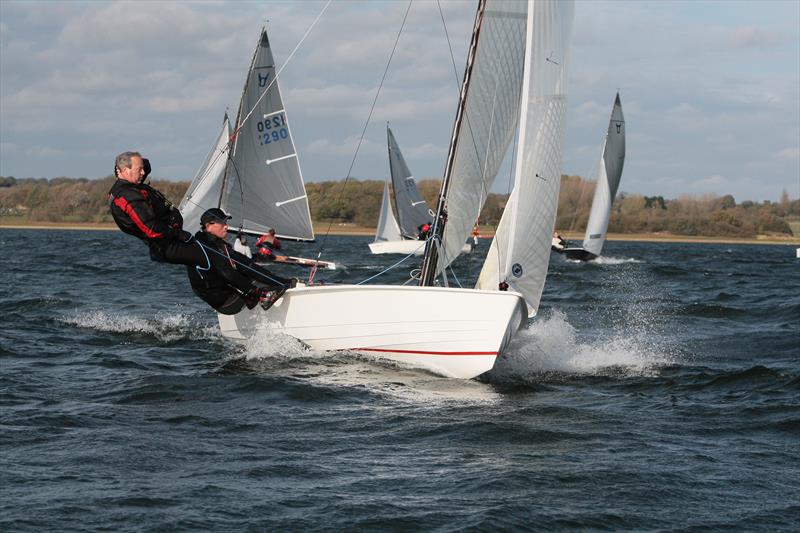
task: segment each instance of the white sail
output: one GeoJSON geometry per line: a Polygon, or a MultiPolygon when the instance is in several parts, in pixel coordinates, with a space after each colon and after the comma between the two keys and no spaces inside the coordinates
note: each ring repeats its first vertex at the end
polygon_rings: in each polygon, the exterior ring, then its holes
{"type": "Polygon", "coordinates": [[[613,203],[621,178],[625,156],[625,125],[620,98],[617,92],[603,149],[598,179],[583,244],[583,249],[596,256],[600,255],[604,244],[613,203]]]}
{"type": "Polygon", "coordinates": [[[179,205],[183,220],[183,228],[191,233],[200,229],[200,217],[205,210],[214,207],[218,207],[228,158],[228,150],[230,134],[230,128],[227,114],[216,142],[198,171],[179,205]]]}
{"type": "Polygon", "coordinates": [[[272,227],[280,237],[302,240],[314,240],[308,203],[298,159],[275,74],[276,71],[268,37],[263,29],[248,74],[241,101],[234,138],[232,164],[228,165],[220,206],[233,217],[229,225],[251,233],[264,233],[272,227]]]}
{"type": "Polygon", "coordinates": [[[415,181],[405,161],[391,129],[387,126],[388,147],[390,170],[394,194],[394,204],[401,233],[404,238],[416,239],[420,226],[431,221],[432,217],[428,212],[428,206],[419,194],[415,181]]]}
{"type": "Polygon", "coordinates": [[[534,44],[526,52],[521,103],[521,112],[513,189],[480,275],[477,288],[496,291],[501,282],[508,283],[508,289],[521,293],[526,300],[529,316],[536,315],[549,263],[551,241],[559,195],[561,162],[563,153],[566,107],[566,70],[573,15],[573,3],[556,0],[552,1],[536,1],[528,15],[528,40],[534,44]]]}
{"type": "Polygon", "coordinates": [[[518,119],[526,41],[526,26],[528,3],[515,0],[499,0],[495,2],[487,2],[483,12],[479,12],[476,23],[481,29],[473,35],[474,57],[468,66],[462,91],[462,111],[456,122],[444,180],[447,184],[446,208],[447,218],[444,234],[442,251],[439,255],[436,269],[437,275],[458,256],[478,217],[515,131],[518,119]]]}
{"type": "Polygon", "coordinates": [[[402,239],[401,232],[397,222],[392,211],[391,206],[389,184],[386,180],[384,187],[381,209],[379,217],[377,229],[374,242],[394,241],[398,241],[402,239]]]}

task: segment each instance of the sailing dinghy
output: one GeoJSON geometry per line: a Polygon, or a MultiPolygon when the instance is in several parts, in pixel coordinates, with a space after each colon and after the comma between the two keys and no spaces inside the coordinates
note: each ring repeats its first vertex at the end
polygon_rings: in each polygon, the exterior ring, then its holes
{"type": "MultiPolygon", "coordinates": [[[[266,28],[262,29],[244,87],[237,118],[238,127],[231,133],[227,114],[217,140],[197,173],[179,206],[187,230],[200,229],[200,215],[209,208],[219,207],[232,217],[229,225],[243,233],[254,235],[264,234],[271,228],[275,228],[278,236],[284,239],[300,241],[314,241],[314,236],[308,202],[298,159],[278,83],[275,79],[275,66],[266,28]],[[251,113],[250,120],[243,121],[251,113]]],[[[335,269],[335,263],[291,257],[285,263],[335,269]]]]}
{"type": "Polygon", "coordinates": [[[449,377],[472,378],[489,371],[527,317],[535,316],[547,269],[558,193],[564,132],[566,68],[574,2],[562,0],[481,0],[478,6],[432,238],[427,240],[420,286],[364,285],[305,286],[291,289],[269,309],[244,310],[235,315],[218,315],[222,334],[232,339],[247,339],[263,329],[292,336],[319,350],[351,350],[406,363],[449,377]],[[457,257],[476,220],[518,126],[518,157],[515,169],[514,207],[508,217],[503,216],[503,236],[492,248],[493,259],[477,289],[449,287],[445,269],[457,257]],[[525,226],[530,209],[538,212],[531,225],[525,226]]]}
{"type": "Polygon", "coordinates": [[[385,254],[422,255],[424,251],[424,241],[419,240],[418,235],[419,229],[423,224],[430,223],[432,218],[427,205],[418,192],[415,181],[407,165],[391,130],[387,124],[387,138],[390,169],[391,189],[387,180],[385,183],[380,214],[374,242],[368,245],[372,254],[385,254]],[[397,211],[397,219],[393,213],[397,211]]]}
{"type": "MultiPolygon", "coordinates": [[[[427,205],[418,192],[415,181],[402,155],[391,129],[387,125],[388,148],[390,168],[391,189],[388,180],[385,184],[378,224],[374,241],[368,245],[372,254],[382,254],[423,255],[425,244],[419,237],[419,232],[424,224],[430,224],[433,216],[427,205]]],[[[470,241],[462,246],[462,253],[471,253],[474,244],[470,241]]]]}
{"type": "Polygon", "coordinates": [[[562,250],[556,250],[571,260],[590,261],[600,256],[606,237],[612,206],[621,178],[625,156],[625,125],[619,93],[617,92],[602,152],[600,170],[584,239],[581,247],[568,247],[562,250]]]}

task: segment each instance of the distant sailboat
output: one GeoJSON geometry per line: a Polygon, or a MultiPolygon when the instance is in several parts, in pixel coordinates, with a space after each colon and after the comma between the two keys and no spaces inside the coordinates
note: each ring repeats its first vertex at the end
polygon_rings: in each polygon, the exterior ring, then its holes
{"type": "Polygon", "coordinates": [[[397,285],[329,285],[292,288],[268,310],[257,307],[234,315],[218,315],[222,334],[232,339],[249,339],[265,328],[292,336],[319,350],[353,350],[419,366],[445,376],[470,379],[491,369],[525,319],[536,314],[549,262],[550,236],[553,230],[560,178],[566,108],[566,69],[574,6],[570,0],[480,0],[476,16],[432,237],[428,239],[419,286],[397,285]],[[456,258],[473,227],[518,126],[518,148],[511,208],[504,216],[477,289],[447,287],[446,268],[456,258]]]}
{"type": "Polygon", "coordinates": [[[372,254],[407,254],[423,255],[425,242],[418,239],[419,227],[430,222],[432,218],[427,205],[418,192],[415,181],[406,163],[390,128],[387,126],[388,151],[393,194],[389,186],[389,181],[385,182],[384,191],[378,225],[374,242],[368,245],[372,254]],[[393,213],[397,211],[397,219],[393,213]]]}
{"type": "Polygon", "coordinates": [[[260,236],[273,227],[280,238],[313,242],[314,237],[307,196],[278,83],[275,79],[275,66],[266,29],[263,28],[248,73],[242,96],[236,124],[241,124],[247,114],[252,114],[252,118],[235,129],[231,135],[227,115],[217,141],[195,177],[179,206],[187,229],[194,230],[199,229],[199,216],[208,208],[219,207],[232,216],[230,226],[244,233],[260,236]]]}
{"type": "Polygon", "coordinates": [[[584,239],[581,247],[568,248],[558,251],[572,260],[590,261],[600,256],[605,240],[613,202],[621,179],[625,156],[625,123],[619,93],[617,93],[611,115],[602,153],[599,175],[584,239]]]}

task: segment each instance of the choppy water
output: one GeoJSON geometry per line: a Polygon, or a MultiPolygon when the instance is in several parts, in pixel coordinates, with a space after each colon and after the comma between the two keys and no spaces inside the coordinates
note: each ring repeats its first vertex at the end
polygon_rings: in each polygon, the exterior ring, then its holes
{"type": "MultiPolygon", "coordinates": [[[[219,337],[214,315],[192,295],[182,268],[151,263],[142,244],[117,232],[37,231],[1,229],[3,326],[0,335],[0,530],[310,530],[508,530],[512,529],[649,530],[797,530],[800,519],[800,265],[792,247],[608,242],[602,261],[586,264],[553,259],[539,318],[515,340],[510,354],[484,380],[458,381],[364,357],[308,351],[288,337],[269,337],[241,346],[219,337]]],[[[328,281],[361,281],[393,262],[367,253],[367,237],[329,237],[325,257],[348,265],[345,271],[321,274],[328,281]]],[[[476,278],[481,258],[469,256],[457,271],[464,283],[476,278]]],[[[291,244],[292,253],[312,256],[318,245],[291,244]]],[[[403,280],[399,271],[385,281],[403,280]]]]}

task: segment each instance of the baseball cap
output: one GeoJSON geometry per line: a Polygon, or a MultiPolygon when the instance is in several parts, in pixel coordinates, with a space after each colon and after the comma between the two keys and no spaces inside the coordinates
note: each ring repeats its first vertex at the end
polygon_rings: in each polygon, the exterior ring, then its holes
{"type": "Polygon", "coordinates": [[[201,215],[200,222],[204,225],[211,222],[223,222],[223,223],[232,218],[231,216],[226,214],[222,209],[216,208],[210,208],[201,215]]]}

